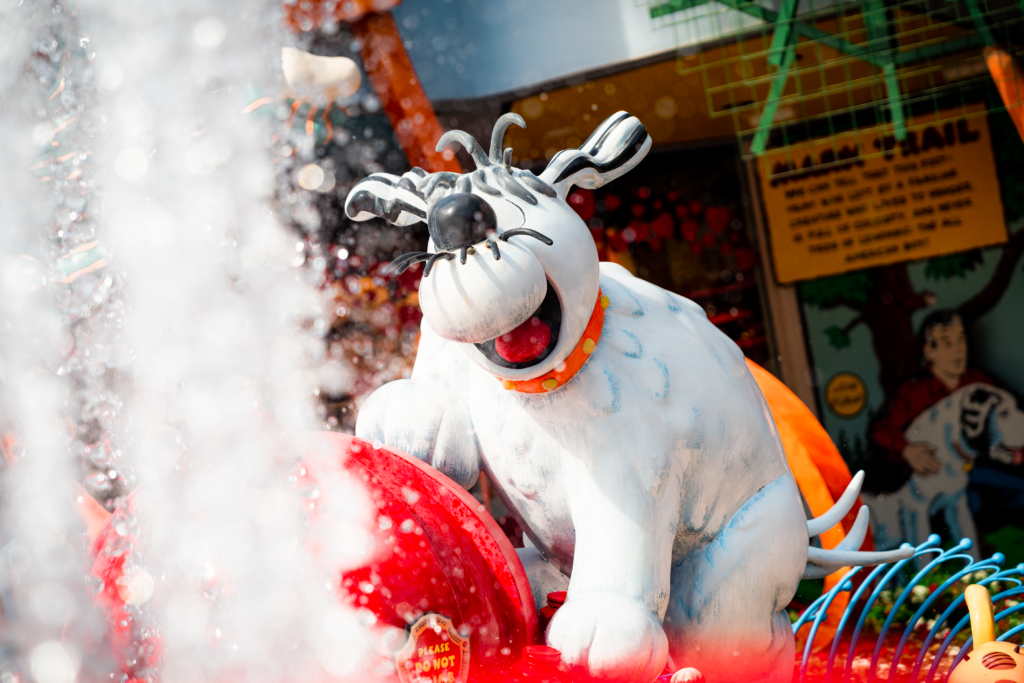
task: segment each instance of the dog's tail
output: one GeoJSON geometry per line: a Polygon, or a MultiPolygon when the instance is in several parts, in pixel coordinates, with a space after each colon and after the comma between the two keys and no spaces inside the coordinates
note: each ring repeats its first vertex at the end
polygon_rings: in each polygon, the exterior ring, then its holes
{"type": "MultiPolygon", "coordinates": [[[[869,520],[869,508],[865,505],[859,509],[856,521],[844,539],[835,548],[827,550],[809,546],[807,563],[802,579],[822,578],[843,567],[866,566],[892,562],[907,559],[913,556],[915,550],[911,547],[906,547],[895,550],[882,552],[863,552],[859,550],[866,536],[869,520]]],[[[841,521],[852,508],[856,501],[865,475],[861,470],[853,478],[842,496],[829,510],[819,517],[807,521],[808,537],[812,538],[826,532],[841,521]]]]}

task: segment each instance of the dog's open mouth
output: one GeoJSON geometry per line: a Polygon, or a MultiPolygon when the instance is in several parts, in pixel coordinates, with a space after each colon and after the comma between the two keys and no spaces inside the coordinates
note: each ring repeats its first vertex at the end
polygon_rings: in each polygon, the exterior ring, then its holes
{"type": "Polygon", "coordinates": [[[561,322],[561,308],[557,295],[548,281],[546,294],[541,304],[528,320],[516,328],[496,338],[475,345],[489,361],[500,367],[515,369],[527,368],[536,365],[548,357],[557,344],[561,322]]]}

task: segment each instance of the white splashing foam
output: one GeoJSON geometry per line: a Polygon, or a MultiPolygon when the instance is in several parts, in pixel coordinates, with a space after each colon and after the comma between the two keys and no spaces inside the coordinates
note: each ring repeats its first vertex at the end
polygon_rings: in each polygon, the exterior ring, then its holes
{"type": "Polygon", "coordinates": [[[0,623],[0,679],[63,683],[73,681],[79,674],[105,671],[110,659],[99,654],[83,667],[79,646],[103,625],[82,589],[82,526],[73,509],[77,464],[68,447],[64,409],[71,393],[67,382],[54,371],[69,342],[67,319],[59,309],[62,299],[46,282],[56,250],[48,232],[69,209],[30,170],[41,156],[41,147],[49,148],[54,133],[48,107],[65,105],[49,98],[47,61],[58,48],[62,18],[45,3],[24,5],[0,4],[0,333],[0,427],[3,455],[0,459],[0,596],[3,600],[4,621],[0,623]]]}
{"type": "Polygon", "coordinates": [[[139,0],[89,0],[77,4],[93,80],[88,113],[101,123],[90,140],[96,178],[86,202],[109,265],[66,286],[69,297],[99,295],[99,308],[119,311],[103,335],[74,337],[74,353],[103,351],[106,364],[130,378],[118,403],[124,416],[100,422],[122,455],[114,465],[138,488],[134,513],[122,512],[126,580],[119,587],[130,637],[111,665],[94,646],[98,622],[82,567],[81,524],[73,513],[77,463],[66,445],[75,438],[58,422],[72,386],[53,370],[65,359],[69,313],[53,303],[57,284],[41,285],[50,266],[25,267],[67,256],[77,245],[47,232],[67,206],[51,197],[27,170],[53,137],[40,107],[48,95],[21,71],[42,25],[56,21],[51,5],[9,11],[17,21],[1,21],[0,41],[9,56],[1,74],[0,256],[4,274],[0,296],[5,405],[17,413],[17,432],[25,454],[3,480],[10,495],[0,542],[15,538],[4,567],[23,567],[11,582],[18,637],[0,643],[0,675],[5,661],[43,683],[89,678],[81,671],[116,671],[141,680],[176,681],[361,679],[360,663],[370,644],[358,614],[341,606],[329,588],[341,567],[355,566],[367,551],[369,507],[360,489],[343,475],[323,476],[318,484],[336,504],[322,507],[322,529],[339,529],[318,554],[307,551],[306,512],[288,480],[298,461],[296,436],[316,428],[313,388],[324,345],[301,325],[321,305],[308,277],[286,262],[293,243],[266,205],[273,181],[269,156],[274,124],[240,115],[250,86],[265,93],[279,91],[280,19],[276,3],[241,0],[154,2],[139,0]],[[137,649],[160,640],[160,661],[137,649]],[[53,617],[67,601],[64,623],[53,617]]]}

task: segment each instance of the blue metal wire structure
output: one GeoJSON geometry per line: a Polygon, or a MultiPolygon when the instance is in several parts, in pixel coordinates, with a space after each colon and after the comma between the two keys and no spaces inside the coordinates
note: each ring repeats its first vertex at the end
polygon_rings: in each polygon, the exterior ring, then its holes
{"type": "MultiPolygon", "coordinates": [[[[885,564],[872,568],[852,568],[833,589],[819,597],[802,613],[793,625],[794,634],[806,625],[810,627],[802,654],[798,680],[803,683],[808,680],[808,665],[828,609],[841,592],[853,592],[842,616],[831,644],[823,681],[852,681],[857,644],[869,635],[864,632],[865,621],[884,590],[902,589],[890,608],[884,623],[877,636],[866,675],[869,682],[879,679],[883,646],[898,612],[919,586],[927,586],[929,577],[944,564],[951,563],[945,570],[962,565],[925,597],[908,622],[888,663],[888,678],[894,679],[907,652],[907,644],[913,631],[937,601],[957,583],[977,572],[985,572],[985,578],[973,582],[983,585],[999,582],[1014,586],[992,596],[997,607],[1001,601],[1010,600],[1010,605],[995,615],[997,626],[1009,616],[1024,611],[1024,602],[1014,604],[1024,593],[1024,563],[1008,569],[999,569],[1006,559],[1000,552],[984,560],[974,560],[968,552],[973,544],[968,538],[948,550],[941,549],[938,535],[933,535],[916,548],[914,557],[890,565],[885,564]],[[837,655],[846,647],[845,667],[836,672],[837,655]],[[854,578],[863,571],[871,571],[854,591],[854,578]],[[852,631],[846,631],[853,622],[852,631]]],[[[970,622],[962,593],[935,619],[923,641],[909,674],[898,673],[899,681],[933,683],[944,658],[952,657],[950,672],[969,651],[972,642],[969,637],[954,656],[949,647],[970,622]],[[926,673],[922,674],[929,650],[947,624],[953,624],[943,638],[926,673]]],[[[1010,640],[1024,632],[1024,624],[1004,631],[998,640],[1010,640]]],[[[948,679],[948,671],[941,680],[948,679]]]]}

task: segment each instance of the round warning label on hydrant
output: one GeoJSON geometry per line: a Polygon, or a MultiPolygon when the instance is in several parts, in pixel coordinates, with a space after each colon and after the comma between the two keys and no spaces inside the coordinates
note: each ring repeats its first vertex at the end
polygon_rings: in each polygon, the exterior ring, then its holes
{"type": "Polygon", "coordinates": [[[469,671],[469,640],[457,633],[450,618],[439,614],[424,614],[412,625],[407,643],[396,653],[397,674],[401,683],[466,683],[469,671]]]}

